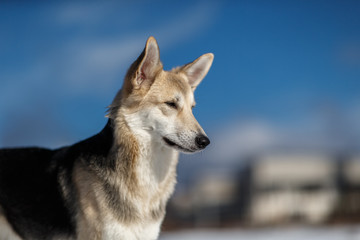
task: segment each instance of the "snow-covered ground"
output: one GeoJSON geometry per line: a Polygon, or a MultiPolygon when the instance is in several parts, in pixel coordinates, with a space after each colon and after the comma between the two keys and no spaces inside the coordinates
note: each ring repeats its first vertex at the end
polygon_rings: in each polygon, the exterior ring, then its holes
{"type": "Polygon", "coordinates": [[[204,239],[209,240],[302,240],[306,239],[311,240],[360,240],[360,225],[355,226],[344,226],[312,228],[313,227],[296,227],[284,228],[264,229],[242,230],[204,230],[182,231],[161,234],[160,240],[200,240],[204,239]]]}

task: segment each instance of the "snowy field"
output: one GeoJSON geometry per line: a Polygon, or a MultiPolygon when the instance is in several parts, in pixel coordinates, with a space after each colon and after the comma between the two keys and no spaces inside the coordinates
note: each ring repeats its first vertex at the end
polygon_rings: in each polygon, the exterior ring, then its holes
{"type": "Polygon", "coordinates": [[[200,240],[204,239],[209,240],[302,240],[306,239],[313,240],[360,240],[360,225],[355,226],[343,226],[315,228],[299,227],[269,229],[243,230],[221,230],[217,231],[211,230],[205,230],[183,231],[168,233],[163,233],[160,238],[160,240],[200,240]]]}

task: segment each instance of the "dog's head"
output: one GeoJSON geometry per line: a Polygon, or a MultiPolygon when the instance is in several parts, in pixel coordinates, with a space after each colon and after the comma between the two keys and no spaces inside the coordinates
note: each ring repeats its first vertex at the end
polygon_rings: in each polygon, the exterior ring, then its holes
{"type": "Polygon", "coordinates": [[[109,117],[116,119],[120,116],[124,117],[126,123],[135,134],[142,138],[150,140],[178,150],[184,152],[195,152],[204,149],[210,142],[204,131],[199,124],[192,113],[192,109],[195,105],[194,95],[194,91],[198,85],[206,75],[210,68],[214,57],[212,53],[204,54],[194,61],[181,67],[178,67],[170,71],[164,71],[160,58],[158,45],[154,37],[150,37],[147,41],[144,51],[131,66],[125,78],[123,86],[110,107],[109,117]]]}

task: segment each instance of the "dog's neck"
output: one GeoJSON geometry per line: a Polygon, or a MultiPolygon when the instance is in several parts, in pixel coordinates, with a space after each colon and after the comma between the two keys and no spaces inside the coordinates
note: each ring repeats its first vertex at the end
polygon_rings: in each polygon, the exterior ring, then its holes
{"type": "Polygon", "coordinates": [[[127,156],[125,159],[117,159],[122,168],[127,168],[128,174],[128,183],[140,192],[144,192],[152,198],[157,195],[158,196],[167,199],[171,194],[175,185],[176,167],[178,159],[178,152],[164,145],[164,143],[156,141],[148,130],[136,127],[133,121],[134,116],[124,114],[119,112],[113,123],[114,135],[114,145],[119,157],[120,158],[127,156]]]}

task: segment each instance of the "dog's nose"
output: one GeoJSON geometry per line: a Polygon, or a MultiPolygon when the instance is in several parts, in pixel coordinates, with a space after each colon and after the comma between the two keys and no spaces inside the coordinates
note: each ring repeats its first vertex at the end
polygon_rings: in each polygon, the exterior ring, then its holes
{"type": "Polygon", "coordinates": [[[206,146],[210,144],[210,140],[206,136],[201,134],[202,135],[198,135],[195,139],[195,140],[197,147],[201,148],[199,149],[204,149],[206,146]]]}

